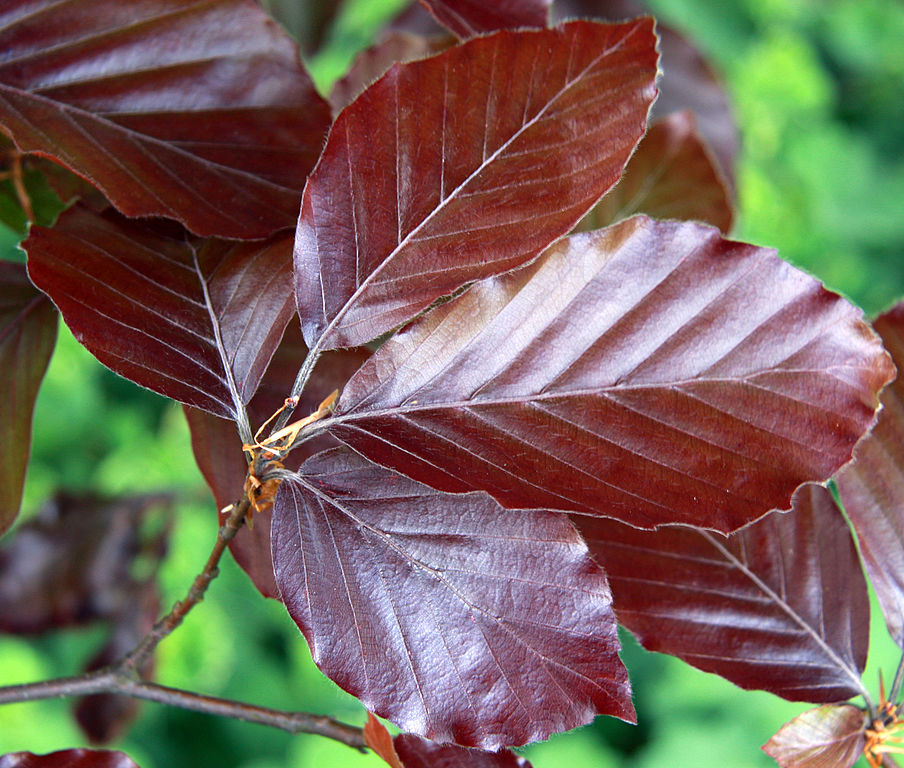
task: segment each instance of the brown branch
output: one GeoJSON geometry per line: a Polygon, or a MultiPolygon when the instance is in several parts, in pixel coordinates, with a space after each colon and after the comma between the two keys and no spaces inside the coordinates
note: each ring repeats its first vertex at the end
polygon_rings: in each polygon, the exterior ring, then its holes
{"type": "Polygon", "coordinates": [[[115,667],[77,676],[24,684],[0,687],[0,704],[41,700],[51,698],[80,696],[103,693],[125,695],[207,714],[222,716],[277,728],[293,734],[306,733],[327,737],[362,751],[367,748],[362,729],[327,717],[301,712],[282,711],[136,680],[115,667]]]}
{"type": "Polygon", "coordinates": [[[240,529],[250,508],[250,501],[246,497],[232,507],[229,515],[219,530],[216,542],[202,571],[194,580],[185,598],[175,604],[169,613],[158,621],[137,647],[110,667],[76,676],[0,687],[0,704],[89,695],[103,693],[125,695],[191,710],[265,725],[293,733],[306,733],[325,736],[362,751],[367,748],[362,729],[327,717],[308,713],[282,711],[155,684],[141,680],[139,671],[143,664],[154,652],[159,643],[181,624],[188,612],[203,599],[207,589],[218,573],[218,564],[228,544],[240,529]]]}
{"type": "Polygon", "coordinates": [[[202,600],[210,584],[217,575],[219,562],[228,545],[243,525],[250,506],[250,500],[246,497],[235,505],[219,530],[216,542],[202,571],[194,580],[185,598],[175,604],[169,613],[158,621],[140,644],[114,666],[137,677],[137,671],[152,654],[161,641],[180,625],[190,610],[202,600]]]}

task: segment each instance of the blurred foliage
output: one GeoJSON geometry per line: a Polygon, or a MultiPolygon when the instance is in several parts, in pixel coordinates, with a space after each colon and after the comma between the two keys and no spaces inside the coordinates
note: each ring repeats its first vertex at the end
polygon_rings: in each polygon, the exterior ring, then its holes
{"type": "MultiPolygon", "coordinates": [[[[741,127],[743,150],[739,171],[740,214],[735,236],[770,246],[874,313],[904,294],[904,9],[899,0],[650,0],[651,9],[703,47],[726,79],[741,127]]],[[[165,606],[182,596],[215,540],[215,507],[192,459],[187,429],[180,408],[104,370],[63,328],[36,410],[33,449],[22,518],[27,520],[57,488],[111,494],[176,488],[180,499],[170,552],[161,575],[165,606]]],[[[588,727],[523,750],[537,768],[686,765],[740,768],[775,765],[759,748],[777,728],[806,708],[763,693],[744,692],[715,676],[703,674],[673,658],[648,653],[626,636],[624,658],[631,673],[640,723],[636,728],[604,717],[588,727]]],[[[318,672],[300,635],[278,602],[263,600],[228,556],[208,597],[160,647],[156,678],[162,682],[274,707],[319,712],[360,724],[365,719],[361,706],[318,672]]],[[[375,768],[383,762],[332,742],[145,704],[136,727],[114,747],[132,755],[143,768],[187,768],[199,765],[250,768],[375,768]]],[[[22,682],[76,672],[99,642],[98,628],[25,639],[0,636],[0,682],[22,682]]],[[[309,62],[319,87],[325,92],[384,21],[406,4],[405,0],[356,0],[345,4],[322,50],[309,62]]],[[[43,753],[84,743],[69,714],[71,702],[51,701],[5,706],[0,713],[0,752],[24,749],[43,753]]],[[[0,257],[22,260],[15,248],[22,222],[9,182],[0,182],[0,257]]],[[[891,677],[898,655],[874,606],[870,660],[865,679],[872,689],[880,668],[891,677]]],[[[34,200],[44,216],[56,214],[52,197],[41,191],[34,200]]]]}

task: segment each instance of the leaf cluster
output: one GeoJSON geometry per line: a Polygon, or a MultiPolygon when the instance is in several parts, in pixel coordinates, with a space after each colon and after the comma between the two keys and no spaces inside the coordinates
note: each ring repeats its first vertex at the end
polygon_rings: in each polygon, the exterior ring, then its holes
{"type": "MultiPolygon", "coordinates": [[[[900,308],[869,325],[856,308],[765,248],[730,240],[736,138],[724,93],[698,52],[679,34],[645,16],[610,23],[585,19],[637,17],[634,3],[427,1],[401,15],[325,99],[318,94],[290,37],[252,0],[50,3],[12,1],[0,16],[0,122],[13,193],[29,215],[28,174],[37,174],[70,205],[53,223],[33,224],[23,245],[29,264],[0,263],[1,531],[11,527],[19,511],[34,400],[53,348],[57,314],[98,361],[129,380],[184,405],[195,456],[227,524],[250,518],[228,547],[262,595],[282,601],[322,671],[372,712],[362,737],[390,766],[525,766],[511,749],[587,723],[600,714],[635,720],[628,674],[619,657],[619,623],[644,644],[748,688],[824,705],[787,725],[766,747],[782,766],[851,765],[861,752],[875,766],[897,747],[901,675],[876,704],[861,680],[869,640],[867,583],[850,526],[825,483],[836,481],[894,639],[903,646],[899,484],[901,395],[896,383],[879,398],[904,356],[900,308]],[[392,739],[373,714],[393,721],[404,733],[392,739]]],[[[141,546],[128,499],[89,504],[85,525],[64,517],[19,528],[1,557],[3,618],[16,633],[99,617],[122,630],[96,660],[105,667],[140,642],[158,608],[152,588],[122,571],[141,546]],[[34,600],[16,586],[30,534],[51,564],[35,566],[34,600]],[[66,591],[45,589],[65,571],[66,591]],[[92,557],[107,577],[90,582],[92,557]]],[[[127,765],[124,755],[69,752],[54,756],[6,755],[0,765],[127,765]]],[[[313,14],[302,43],[314,50],[328,21],[313,14]]],[[[127,717],[116,709],[90,734],[101,740],[127,717]]]]}

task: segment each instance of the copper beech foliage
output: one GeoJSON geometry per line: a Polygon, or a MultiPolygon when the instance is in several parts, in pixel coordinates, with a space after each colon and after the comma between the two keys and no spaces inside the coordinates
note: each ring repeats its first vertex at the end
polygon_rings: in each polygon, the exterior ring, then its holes
{"type": "MultiPolygon", "coordinates": [[[[55,305],[79,341],[110,369],[185,406],[195,457],[221,509],[241,498],[249,468],[244,448],[268,437],[254,430],[288,402],[300,419],[340,389],[334,412],[306,426],[277,467],[280,489],[231,544],[232,553],[263,595],[282,600],[324,674],[407,732],[392,739],[371,715],[367,742],[394,768],[528,765],[509,749],[588,722],[598,713],[634,720],[628,674],[619,658],[618,621],[647,645],[750,688],[823,705],[866,693],[860,678],[867,650],[868,600],[853,538],[825,483],[844,466],[875,419],[880,389],[895,375],[889,356],[858,310],[767,249],[730,240],[734,130],[723,91],[694,47],[672,30],[659,30],[625,2],[423,2],[442,29],[423,14],[414,33],[411,13],[360,59],[334,92],[335,120],[313,87],[290,38],[251,0],[12,1],[0,10],[0,129],[32,168],[50,173],[57,189],[95,190],[24,241],[29,270],[0,264],[0,402],[4,493],[0,528],[11,526],[19,507],[33,401],[53,343],[55,305]],[[615,24],[573,19],[549,27],[552,18],[622,18],[615,24]]],[[[902,643],[901,391],[889,389],[879,423],[838,481],[893,635],[902,643]]],[[[860,709],[849,706],[803,715],[768,746],[782,765],[827,765],[885,744],[860,709]]],[[[0,766],[117,765],[113,752],[0,757],[0,766]]],[[[121,710],[109,699],[79,712],[86,728],[117,725],[121,710]]],[[[877,320],[877,328],[900,360],[902,312],[877,320]]],[[[100,664],[135,640],[124,628],[94,660],[100,664]]],[[[126,629],[142,626],[147,614],[139,609],[126,629]]]]}

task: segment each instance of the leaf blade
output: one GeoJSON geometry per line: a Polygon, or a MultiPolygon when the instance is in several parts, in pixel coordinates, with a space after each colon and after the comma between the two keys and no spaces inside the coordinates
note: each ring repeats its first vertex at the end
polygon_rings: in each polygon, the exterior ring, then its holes
{"type": "Polygon", "coordinates": [[[851,447],[873,420],[877,392],[891,375],[890,362],[857,310],[765,249],[725,240],[715,230],[694,223],[660,222],[638,217],[606,230],[574,236],[555,246],[528,268],[476,284],[461,297],[438,308],[389,340],[346,386],[329,427],[334,435],[371,459],[446,492],[485,490],[508,508],[546,508],[612,517],[639,527],[681,523],[729,532],[776,508],[789,508],[792,492],[804,481],[825,480],[850,457],[851,447]]]}
{"type": "Polygon", "coordinates": [[[77,205],[62,215],[53,228],[34,227],[23,245],[29,256],[29,277],[55,302],[77,339],[103,363],[122,376],[167,397],[233,420],[244,418],[244,404],[250,400],[292,314],[290,234],[284,232],[265,242],[193,241],[181,228],[129,220],[111,211],[99,214],[77,205]]]}
{"type": "Polygon", "coordinates": [[[808,484],[795,495],[792,512],[771,514],[725,539],[708,532],[674,527],[648,533],[615,522],[581,516],[573,519],[611,581],[619,620],[648,649],[675,655],[696,667],[717,674],[746,689],[761,689],[790,700],[820,703],[841,701],[864,692],[860,677],[866,661],[869,637],[869,604],[867,588],[850,531],[827,488],[808,484]]]}
{"type": "Polygon", "coordinates": [[[626,675],[617,655],[618,643],[605,580],[566,518],[546,512],[503,513],[487,496],[479,494],[447,496],[374,465],[344,447],[319,454],[305,463],[295,480],[283,482],[275,501],[272,534],[275,574],[284,603],[307,638],[316,664],[335,682],[359,698],[369,710],[429,739],[488,749],[523,743],[588,721],[598,712],[633,718],[626,675]]]}
{"type": "Polygon", "coordinates": [[[576,22],[554,30],[503,32],[466,42],[432,58],[396,66],[338,116],[320,160],[305,189],[295,244],[296,297],[306,342],[312,349],[354,346],[378,337],[471,280],[512,269],[535,257],[549,242],[566,233],[617,178],[642,131],[654,90],[656,52],[651,19],[619,26],[576,22]]]}
{"type": "Polygon", "coordinates": [[[495,0],[480,2],[472,0],[424,0],[424,4],[438,22],[461,38],[466,38],[474,35],[521,27],[546,27],[548,23],[549,10],[553,0],[495,0]]]}
{"type": "Polygon", "coordinates": [[[904,519],[901,512],[904,501],[904,482],[901,475],[904,470],[904,383],[900,375],[904,362],[904,303],[900,303],[874,321],[873,326],[882,338],[900,374],[881,394],[882,409],[872,430],[855,448],[853,461],[840,471],[837,478],[838,487],[843,503],[857,534],[867,571],[874,587],[890,634],[899,646],[904,647],[904,564],[901,559],[904,548],[904,519]]]}
{"type": "Polygon", "coordinates": [[[0,261],[0,489],[0,536],[8,530],[18,515],[31,443],[31,427],[35,401],[55,345],[57,330],[57,317],[53,306],[29,281],[23,265],[0,261]]]}
{"type": "Polygon", "coordinates": [[[329,111],[297,57],[293,43],[255,3],[237,0],[116,4],[102,0],[66,4],[43,0],[8,4],[0,23],[6,57],[0,65],[0,124],[21,151],[47,156],[96,185],[125,215],[173,217],[197,234],[260,239],[295,223],[299,190],[313,165],[329,123],[329,111]]]}
{"type": "Polygon", "coordinates": [[[862,711],[851,705],[826,705],[808,711],[787,723],[763,746],[763,750],[777,761],[782,768],[851,768],[862,753],[865,742],[865,719],[862,711]]]}

